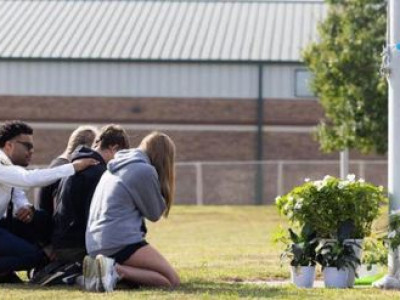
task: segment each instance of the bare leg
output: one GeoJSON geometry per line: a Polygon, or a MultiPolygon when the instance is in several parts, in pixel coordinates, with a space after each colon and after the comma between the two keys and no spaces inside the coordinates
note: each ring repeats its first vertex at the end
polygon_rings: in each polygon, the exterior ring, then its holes
{"type": "Polygon", "coordinates": [[[147,245],[139,249],[132,255],[121,265],[117,265],[117,272],[122,278],[132,282],[150,286],[165,287],[177,287],[180,282],[179,276],[176,272],[163,256],[155,249],[149,245],[147,245]]]}
{"type": "Polygon", "coordinates": [[[157,272],[147,270],[123,265],[117,265],[117,271],[121,278],[131,282],[136,283],[141,285],[161,287],[171,287],[171,284],[168,279],[157,272]]]}

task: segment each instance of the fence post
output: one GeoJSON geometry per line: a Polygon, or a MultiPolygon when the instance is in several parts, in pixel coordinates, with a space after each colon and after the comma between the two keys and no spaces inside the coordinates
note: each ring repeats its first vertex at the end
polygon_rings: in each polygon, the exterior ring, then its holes
{"type": "Polygon", "coordinates": [[[349,173],[349,149],[347,148],[340,151],[340,178],[344,181],[349,173]]]}
{"type": "Polygon", "coordinates": [[[361,160],[363,161],[359,161],[359,178],[367,179],[365,177],[365,161],[361,160]]]}
{"type": "Polygon", "coordinates": [[[203,184],[202,167],[202,163],[198,162],[195,163],[196,173],[196,204],[199,205],[203,205],[203,184]]]}
{"type": "Polygon", "coordinates": [[[284,192],[283,183],[283,163],[282,161],[278,161],[277,170],[277,189],[278,195],[282,196],[284,192]]]}

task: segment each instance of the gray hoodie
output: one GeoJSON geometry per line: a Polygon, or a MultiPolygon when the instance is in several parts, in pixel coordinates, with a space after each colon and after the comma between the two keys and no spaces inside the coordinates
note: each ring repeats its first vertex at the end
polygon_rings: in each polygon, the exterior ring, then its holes
{"type": "Polygon", "coordinates": [[[96,188],[91,204],[86,234],[86,246],[88,253],[92,256],[99,254],[108,255],[112,255],[122,249],[127,245],[139,242],[144,239],[144,234],[141,230],[143,218],[153,221],[157,221],[162,215],[166,207],[164,199],[161,194],[161,189],[156,170],[150,163],[148,156],[142,151],[138,149],[129,149],[120,151],[116,154],[115,158],[109,162],[107,168],[96,188]]]}

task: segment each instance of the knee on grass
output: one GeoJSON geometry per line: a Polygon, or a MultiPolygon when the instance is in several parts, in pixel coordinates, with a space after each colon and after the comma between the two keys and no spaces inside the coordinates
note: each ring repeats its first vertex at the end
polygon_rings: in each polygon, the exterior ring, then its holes
{"type": "Polygon", "coordinates": [[[179,286],[180,284],[180,279],[178,275],[177,274],[173,274],[173,275],[168,277],[168,282],[169,280],[170,285],[169,287],[171,288],[175,288],[179,286]]]}

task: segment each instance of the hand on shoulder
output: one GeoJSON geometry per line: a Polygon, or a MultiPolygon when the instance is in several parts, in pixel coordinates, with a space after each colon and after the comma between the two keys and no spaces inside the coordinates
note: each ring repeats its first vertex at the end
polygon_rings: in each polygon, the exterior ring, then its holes
{"type": "Polygon", "coordinates": [[[76,160],[73,162],[72,163],[76,173],[83,170],[91,166],[99,164],[99,161],[96,160],[92,158],[82,158],[84,159],[80,159],[76,160]]]}

